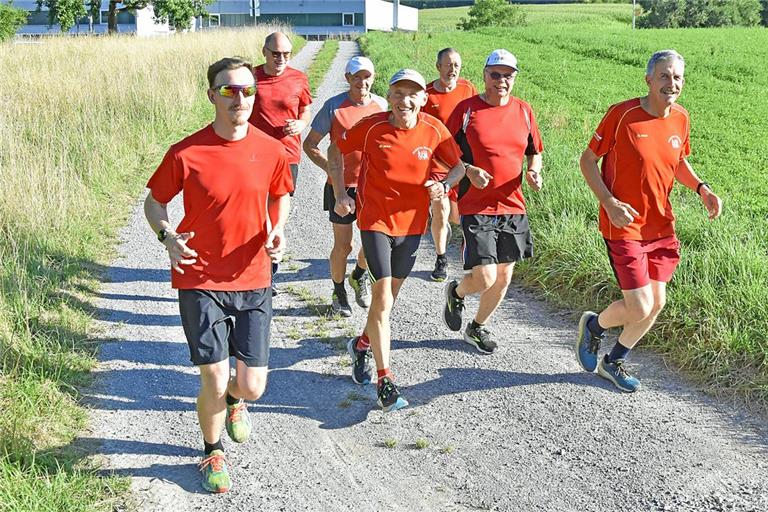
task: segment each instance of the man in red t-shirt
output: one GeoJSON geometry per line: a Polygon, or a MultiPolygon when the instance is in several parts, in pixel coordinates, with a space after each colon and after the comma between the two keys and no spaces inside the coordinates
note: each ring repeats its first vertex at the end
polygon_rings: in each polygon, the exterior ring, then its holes
{"type": "Polygon", "coordinates": [[[197,401],[197,410],[204,443],[204,456],[200,465],[203,487],[210,492],[226,492],[231,485],[220,437],[223,426],[233,442],[242,443],[249,437],[251,426],[245,401],[261,398],[266,386],[272,309],[270,261],[279,261],[285,249],[284,227],[288,216],[293,185],[284,146],[247,123],[256,91],[251,64],[236,58],[224,58],[208,68],[208,97],[216,109],[213,123],[172,146],[148,182],[149,193],[144,204],[146,218],[169,254],[173,287],[178,289],[180,314],[192,361],[199,369],[201,385],[197,401]],[[184,198],[184,218],[174,230],[168,219],[167,203],[181,191],[184,198]],[[230,355],[236,359],[235,378],[230,378],[230,355]]]}
{"type": "Polygon", "coordinates": [[[599,314],[588,311],[580,319],[575,350],[578,361],[587,372],[598,370],[598,374],[614,383],[622,391],[633,392],[640,388],[639,380],[627,372],[624,363],[630,351],[652,326],[666,301],[666,285],[671,279],[679,260],[679,242],[675,236],[674,217],[669,198],[675,180],[698,193],[712,220],[720,215],[722,202],[696,174],[687,160],[690,150],[690,121],[687,111],[676,103],[684,84],[684,59],[675,50],[665,50],[654,53],[646,68],[647,95],[613,105],[602,120],[580,160],[581,171],[590,188],[600,202],[600,230],[607,247],[609,260],[622,292],[623,300],[615,301],[599,314]],[[606,328],[622,326],[618,341],[611,351],[598,361],[598,350],[606,328]]]}
{"type": "MultiPolygon", "coordinates": [[[[427,86],[427,103],[422,111],[435,117],[445,124],[456,106],[461,101],[476,95],[477,91],[472,83],[459,77],[462,65],[461,55],[453,48],[444,48],[438,52],[436,64],[439,77],[427,86]]],[[[448,261],[446,255],[449,227],[449,219],[458,224],[458,212],[456,202],[455,188],[449,194],[438,201],[432,201],[431,206],[432,217],[431,230],[436,252],[436,262],[430,277],[435,281],[442,282],[447,278],[448,261]]]]}
{"type": "MultiPolygon", "coordinates": [[[[367,57],[355,56],[346,63],[345,78],[349,85],[349,90],[328,99],[314,117],[311,130],[304,142],[304,151],[311,160],[329,175],[324,189],[323,206],[329,213],[329,219],[332,225],[334,241],[329,259],[330,273],[334,288],[331,307],[333,311],[349,318],[352,314],[344,283],[347,259],[352,250],[353,231],[352,226],[356,218],[354,213],[342,217],[335,213],[335,187],[354,199],[360,172],[361,153],[357,151],[345,155],[343,161],[343,171],[336,176],[330,174],[326,154],[317,147],[325,135],[330,135],[330,140],[335,143],[342,133],[353,126],[361,119],[369,115],[387,110],[386,100],[370,91],[375,77],[373,64],[367,57]]],[[[370,304],[367,268],[362,247],[357,256],[357,264],[349,277],[349,283],[355,293],[356,303],[366,309],[370,304]]]]}
{"type": "Polygon", "coordinates": [[[349,154],[358,150],[361,154],[361,168],[355,201],[348,195],[343,187],[336,187],[336,213],[342,217],[355,212],[369,272],[373,282],[371,303],[366,327],[362,335],[350,343],[354,380],[361,383],[370,382],[372,377],[367,372],[367,352],[371,347],[376,362],[378,379],[377,386],[378,404],[387,412],[404,407],[408,403],[401,397],[389,368],[390,336],[390,312],[401,286],[413,267],[421,236],[427,228],[429,201],[440,197],[465,174],[458,147],[443,124],[433,117],[420,112],[426,101],[426,85],[422,76],[414,70],[402,69],[391,78],[387,97],[391,110],[366,117],[345,132],[329,149],[329,165],[332,175],[338,176],[342,171],[341,153],[349,154]],[[450,170],[447,175],[438,173],[432,162],[437,158],[450,170]]]}
{"type": "Polygon", "coordinates": [[[463,339],[483,353],[492,353],[497,345],[485,325],[504,297],[511,280],[515,263],[533,255],[533,245],[522,190],[523,175],[533,190],[538,191],[542,185],[541,173],[543,144],[533,112],[529,104],[511,95],[518,68],[517,59],[508,51],[501,49],[492,52],[485,62],[484,74],[485,93],[460,102],[452,113],[447,126],[462,148],[464,162],[468,163],[467,176],[459,186],[458,205],[465,240],[464,269],[472,271],[460,281],[453,280],[446,285],[443,319],[450,330],[461,331],[463,320],[464,299],[468,294],[480,293],[479,305],[475,318],[464,328],[463,339]]]}

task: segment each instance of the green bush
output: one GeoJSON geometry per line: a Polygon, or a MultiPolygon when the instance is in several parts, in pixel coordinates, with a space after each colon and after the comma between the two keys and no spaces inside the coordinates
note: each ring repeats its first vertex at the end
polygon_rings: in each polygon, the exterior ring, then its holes
{"type": "Polygon", "coordinates": [[[8,5],[0,4],[0,42],[5,41],[13,37],[18,29],[20,27],[26,23],[28,16],[28,12],[25,10],[14,8],[10,2],[8,5]]]}
{"type": "Polygon", "coordinates": [[[519,6],[509,4],[506,0],[477,0],[473,6],[468,11],[469,18],[461,18],[457,24],[457,28],[461,30],[471,30],[484,27],[498,26],[499,27],[511,27],[524,25],[526,20],[526,14],[521,10],[519,6]]]}
{"type": "Polygon", "coordinates": [[[679,28],[735,26],[751,26],[759,24],[761,19],[761,7],[760,0],[639,0],[645,12],[638,20],[638,26],[642,28],[679,28]]]}
{"type": "Polygon", "coordinates": [[[761,24],[768,27],[768,0],[760,0],[761,2],[761,24]]]}

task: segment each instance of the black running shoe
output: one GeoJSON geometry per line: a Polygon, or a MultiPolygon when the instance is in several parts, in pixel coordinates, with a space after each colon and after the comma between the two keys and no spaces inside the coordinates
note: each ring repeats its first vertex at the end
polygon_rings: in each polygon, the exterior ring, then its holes
{"type": "Polygon", "coordinates": [[[473,328],[471,323],[467,325],[467,326],[464,332],[464,341],[474,346],[482,353],[487,354],[491,354],[497,348],[497,344],[492,340],[490,331],[487,330],[484,326],[480,326],[477,328],[473,328]]]}
{"type": "Polygon", "coordinates": [[[333,292],[332,297],[331,308],[332,314],[338,314],[344,317],[352,317],[352,310],[348,301],[347,293],[339,293],[333,292]]]}
{"type": "Polygon", "coordinates": [[[347,350],[352,360],[352,378],[355,383],[363,385],[370,383],[372,378],[371,369],[369,362],[371,355],[369,350],[359,351],[356,346],[358,339],[357,337],[352,337],[347,344],[347,350]]]}
{"type": "Polygon", "coordinates": [[[462,324],[462,316],[464,308],[464,300],[455,298],[453,293],[458,285],[457,280],[452,280],[445,286],[445,294],[446,302],[444,308],[443,320],[446,326],[453,331],[460,331],[462,324]]]}
{"type": "Polygon", "coordinates": [[[384,377],[379,380],[377,389],[378,405],[382,408],[384,412],[391,412],[405,407],[409,405],[407,401],[399,395],[400,393],[397,387],[389,377],[384,377]]]}
{"type": "Polygon", "coordinates": [[[434,268],[430,276],[433,281],[439,282],[443,282],[447,277],[448,260],[444,255],[443,257],[437,256],[434,268]]]}

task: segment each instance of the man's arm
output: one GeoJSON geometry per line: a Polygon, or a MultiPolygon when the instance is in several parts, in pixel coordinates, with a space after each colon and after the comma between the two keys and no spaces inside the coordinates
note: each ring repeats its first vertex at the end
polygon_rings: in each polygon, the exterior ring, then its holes
{"type": "Polygon", "coordinates": [[[526,179],[530,187],[535,191],[541,190],[543,183],[543,179],[541,174],[542,164],[542,157],[541,153],[530,155],[526,155],[527,166],[526,179]]]}
{"type": "Polygon", "coordinates": [[[287,119],[284,129],[284,133],[289,136],[299,135],[310,123],[311,119],[311,112],[307,105],[299,106],[298,119],[287,119]]]}
{"type": "Polygon", "coordinates": [[[622,228],[628,226],[639,214],[631,205],[622,202],[615,198],[603,182],[600,170],[598,166],[599,157],[588,147],[583,153],[580,159],[580,165],[581,171],[589,187],[607,213],[611,223],[618,228],[622,228]]]}
{"type": "Polygon", "coordinates": [[[267,253],[274,262],[280,262],[285,251],[286,244],[284,230],[286,224],[290,213],[290,197],[288,193],[283,195],[275,197],[270,195],[268,198],[267,205],[270,228],[265,245],[267,253]]]}
{"type": "Polygon", "coordinates": [[[327,157],[318,147],[319,143],[325,137],[314,129],[312,129],[306,138],[303,144],[303,150],[312,162],[324,171],[330,176],[327,157]]]}
{"type": "Polygon", "coordinates": [[[144,208],[145,216],[150,226],[155,233],[159,233],[161,229],[166,231],[166,238],[162,242],[169,254],[170,262],[172,268],[181,274],[185,273],[180,265],[189,265],[196,262],[197,253],[186,245],[188,240],[194,237],[194,232],[184,233],[175,233],[169,223],[167,211],[167,204],[161,203],[154,199],[151,192],[149,192],[144,203],[144,208]]]}
{"type": "Polygon", "coordinates": [[[334,209],[337,214],[343,217],[355,211],[355,202],[348,194],[344,183],[343,166],[343,157],[341,151],[335,143],[331,142],[328,149],[328,173],[331,179],[336,203],[334,209]]]}
{"type": "Polygon", "coordinates": [[[717,195],[713,193],[709,186],[699,178],[686,158],[684,158],[679,163],[675,173],[676,180],[686,187],[694,191],[699,193],[702,202],[708,212],[710,220],[717,218],[721,214],[722,208],[722,201],[717,195]]]}

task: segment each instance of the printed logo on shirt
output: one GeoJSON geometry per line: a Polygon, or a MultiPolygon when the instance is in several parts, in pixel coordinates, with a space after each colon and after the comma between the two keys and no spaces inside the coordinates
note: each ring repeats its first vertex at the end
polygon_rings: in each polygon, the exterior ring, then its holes
{"type": "Polygon", "coordinates": [[[596,131],[593,136],[598,142],[601,141],[602,141],[602,136],[600,136],[596,131]]]}
{"type": "Polygon", "coordinates": [[[379,149],[390,149],[392,146],[389,144],[380,144],[378,145],[379,149]]]}
{"type": "Polygon", "coordinates": [[[648,134],[638,133],[636,133],[636,138],[648,138],[648,134]]]}
{"type": "Polygon", "coordinates": [[[668,140],[673,149],[678,149],[681,147],[682,143],[681,138],[676,135],[672,135],[668,140]]]}
{"type": "Polygon", "coordinates": [[[429,160],[432,152],[431,148],[424,146],[420,146],[414,149],[412,153],[420,160],[424,161],[425,160],[429,160]]]}

